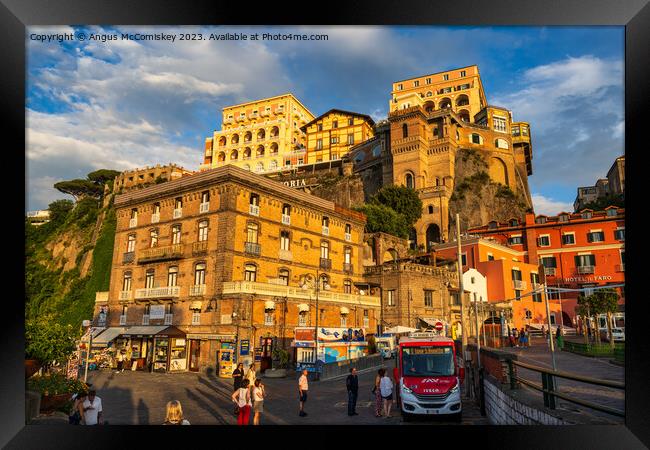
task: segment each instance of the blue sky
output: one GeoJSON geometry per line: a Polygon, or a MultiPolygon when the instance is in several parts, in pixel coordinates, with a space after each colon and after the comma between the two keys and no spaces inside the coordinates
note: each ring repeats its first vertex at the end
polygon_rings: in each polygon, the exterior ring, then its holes
{"type": "Polygon", "coordinates": [[[555,214],[572,208],[578,186],[593,185],[624,151],[624,29],[620,27],[148,27],[28,27],[27,108],[27,210],[44,209],[56,198],[71,198],[51,188],[56,181],[82,177],[99,168],[125,169],[174,162],[195,170],[202,161],[204,139],[221,126],[219,113],[224,106],[292,91],[316,116],[332,108],[362,112],[379,119],[386,117],[391,88],[394,81],[477,63],[489,103],[511,109],[514,119],[531,123],[533,144],[533,174],[529,179],[536,213],[555,214]],[[328,41],[128,41],[38,42],[28,39],[31,33],[78,32],[104,34],[127,32],[155,33],[226,33],[287,33],[328,34],[328,41]]]}

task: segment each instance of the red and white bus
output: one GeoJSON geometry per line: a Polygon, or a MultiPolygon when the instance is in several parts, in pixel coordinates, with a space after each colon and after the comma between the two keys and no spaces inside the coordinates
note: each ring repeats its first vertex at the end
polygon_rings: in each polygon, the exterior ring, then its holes
{"type": "Polygon", "coordinates": [[[402,338],[399,343],[398,364],[397,371],[401,412],[406,422],[413,415],[446,415],[455,420],[460,421],[462,417],[461,390],[461,384],[464,377],[464,368],[460,367],[457,360],[454,342],[452,339],[432,333],[426,333],[418,332],[402,338]]]}

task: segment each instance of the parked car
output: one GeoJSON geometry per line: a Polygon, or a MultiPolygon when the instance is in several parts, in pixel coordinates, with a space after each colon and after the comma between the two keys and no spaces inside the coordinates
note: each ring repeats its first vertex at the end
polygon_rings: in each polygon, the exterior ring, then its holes
{"type": "MultiPolygon", "coordinates": [[[[612,330],[612,334],[614,342],[625,342],[625,334],[624,329],[620,328],[613,328],[612,330]]],[[[600,336],[602,341],[609,342],[609,337],[607,329],[600,329],[600,336]]]]}

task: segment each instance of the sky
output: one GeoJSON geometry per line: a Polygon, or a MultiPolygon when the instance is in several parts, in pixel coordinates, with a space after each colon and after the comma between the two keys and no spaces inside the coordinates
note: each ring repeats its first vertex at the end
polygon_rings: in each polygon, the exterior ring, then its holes
{"type": "Polygon", "coordinates": [[[26,210],[46,209],[53,200],[71,197],[53,189],[54,182],[85,177],[90,172],[103,168],[122,170],[173,162],[195,171],[202,162],[205,138],[221,127],[221,109],[226,106],[291,92],[317,117],[333,107],[368,114],[377,120],[387,117],[392,82],[404,79],[477,64],[489,104],[510,108],[514,120],[530,122],[533,152],[533,171],[529,183],[536,214],[552,215],[571,210],[578,186],[594,185],[597,179],[604,177],[616,158],[624,153],[624,27],[427,27],[421,26],[239,27],[161,27],[60,26],[27,28],[26,168],[26,210]],[[262,40],[263,34],[327,34],[328,40],[262,40]],[[176,36],[176,40],[120,40],[121,33],[162,33],[176,36]],[[258,33],[261,40],[229,41],[208,39],[211,33],[258,33]],[[36,36],[51,36],[56,33],[73,33],[73,40],[36,40],[36,36]],[[186,33],[203,35],[204,40],[178,40],[186,33]],[[90,40],[90,36],[118,36],[117,40],[90,40]]]}

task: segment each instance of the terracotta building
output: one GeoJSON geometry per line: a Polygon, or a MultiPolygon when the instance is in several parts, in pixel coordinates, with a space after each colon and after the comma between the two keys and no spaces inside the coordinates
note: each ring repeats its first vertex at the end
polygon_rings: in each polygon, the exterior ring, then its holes
{"type": "Polygon", "coordinates": [[[121,193],[136,188],[142,188],[162,182],[167,181],[175,180],[184,176],[190,175],[194,173],[175,164],[170,164],[162,166],[159,164],[153,167],[148,167],[140,168],[124,171],[115,178],[113,185],[113,193],[121,193]]]}
{"type": "Polygon", "coordinates": [[[116,346],[131,346],[143,369],[198,370],[218,364],[221,371],[230,375],[234,352],[244,361],[256,361],[262,369],[269,367],[274,348],[289,350],[295,327],[315,327],[319,311],[318,325],[326,327],[362,327],[368,334],[376,330],[380,304],[379,297],[361,294],[355,284],[363,279],[362,254],[365,219],[363,215],[234,166],[229,165],[115,197],[117,224],[109,293],[96,306],[96,315],[103,306],[107,325],[116,334],[116,346]]]}
{"type": "MultiPolygon", "coordinates": [[[[556,216],[550,216],[527,214],[522,220],[513,218],[507,223],[491,222],[484,226],[470,229],[469,233],[490,238],[521,254],[523,259],[531,265],[543,265],[548,287],[569,289],[587,289],[583,292],[588,295],[592,287],[622,284],[625,280],[624,270],[625,254],[625,212],[623,208],[609,207],[602,211],[584,210],[578,213],[561,213],[556,216]]],[[[561,300],[564,324],[568,326],[576,326],[576,309],[578,292],[564,292],[553,297],[561,300]]],[[[623,288],[616,288],[620,296],[620,306],[625,304],[623,288]]]]}

